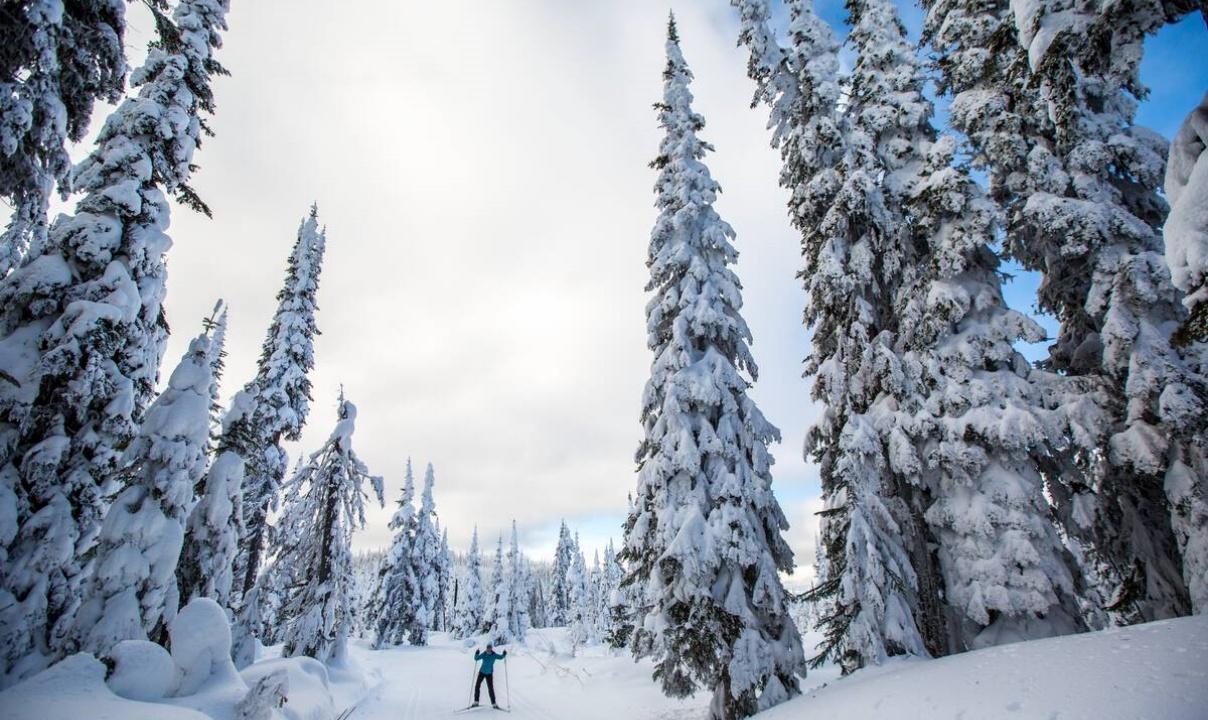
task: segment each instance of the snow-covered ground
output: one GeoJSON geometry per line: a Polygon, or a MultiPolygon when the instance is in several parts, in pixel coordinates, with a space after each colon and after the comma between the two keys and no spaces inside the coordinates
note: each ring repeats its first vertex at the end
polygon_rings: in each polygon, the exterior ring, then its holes
{"type": "MultiPolygon", "coordinates": [[[[650,667],[647,663],[635,664],[628,655],[597,646],[581,649],[575,657],[570,656],[565,629],[530,630],[525,647],[511,647],[506,663],[496,663],[496,691],[501,705],[510,707],[515,718],[551,719],[614,720],[633,718],[700,718],[709,698],[701,696],[683,701],[667,700],[650,679],[650,667]]],[[[401,647],[374,652],[359,644],[353,649],[352,656],[382,680],[356,708],[351,720],[415,720],[444,716],[469,704],[474,673],[473,648],[447,638],[444,634],[434,634],[433,643],[427,648],[401,647]],[[419,678],[418,682],[405,681],[401,678],[419,678]]],[[[488,707],[471,711],[467,715],[493,712],[488,707]]],[[[482,704],[488,703],[485,683],[482,689],[482,704]]]]}
{"type": "MultiPolygon", "coordinates": [[[[839,679],[832,667],[809,674],[806,695],[758,716],[762,720],[837,718],[845,720],[943,719],[1202,720],[1208,717],[1208,615],[1067,637],[1008,645],[937,660],[896,662],[839,679]]],[[[204,687],[195,695],[150,704],[117,697],[104,682],[104,666],[87,656],[77,656],[0,694],[0,718],[40,720],[124,719],[171,720],[237,719],[232,699],[278,668],[287,670],[291,697],[280,716],[288,720],[330,720],[352,706],[351,720],[414,720],[449,717],[469,702],[474,667],[473,648],[437,632],[427,648],[400,647],[373,652],[364,641],[353,642],[346,665],[332,668],[307,659],[266,658],[244,671],[238,689],[228,682],[204,687]]],[[[531,630],[526,645],[511,648],[507,663],[497,663],[497,689],[501,705],[510,705],[513,717],[537,720],[685,720],[703,717],[707,695],[679,701],[664,698],[650,678],[650,666],[595,645],[570,656],[565,629],[531,630]]],[[[486,707],[465,713],[464,717],[495,713],[486,707]]]]}
{"type": "Polygon", "coordinates": [[[940,719],[989,720],[1205,720],[1208,716],[1208,617],[1203,615],[1085,634],[1005,645],[935,660],[896,662],[879,668],[863,670],[759,715],[760,720],[788,720],[827,718],[850,720],[940,719]]]}

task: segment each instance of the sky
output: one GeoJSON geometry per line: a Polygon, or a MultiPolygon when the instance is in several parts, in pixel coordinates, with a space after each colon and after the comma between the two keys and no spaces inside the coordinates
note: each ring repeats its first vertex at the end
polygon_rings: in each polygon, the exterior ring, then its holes
{"type": "MultiPolygon", "coordinates": [[[[316,449],[333,428],[339,386],[359,408],[355,450],[386,483],[386,508],[374,509],[353,544],[360,550],[384,546],[406,459],[436,466],[435,504],[455,550],[465,551],[476,525],[486,546],[516,519],[524,549],[535,558],[550,558],[561,519],[580,532],[587,554],[619,535],[628,493],[634,489],[639,400],[650,362],[644,331],[645,254],[654,218],[651,161],[660,137],[651,103],[660,98],[667,4],[638,0],[586,3],[545,0],[332,3],[325,0],[234,0],[219,59],[232,74],[213,83],[217,108],[192,184],[213,211],[212,220],[176,206],[172,217],[167,310],[173,333],[163,365],[165,378],[219,297],[231,311],[224,393],[229,396],[251,377],[299,222],[314,201],[329,238],[320,289],[313,406],[303,440],[290,448],[291,459],[316,449]]],[[[794,585],[809,581],[819,494],[817,468],[801,458],[805,431],[816,414],[801,372],[809,341],[803,326],[797,236],[788,224],[763,108],[754,110],[734,13],[725,0],[672,3],[694,82],[695,108],[708,119],[702,136],[718,148],[706,161],[724,190],[716,209],[736,229],[745,306],[761,374],[750,394],[784,436],[775,448],[774,488],[792,526],[787,535],[801,565],[794,585]]],[[[1192,63],[1187,49],[1208,44],[1204,24],[1196,15],[1151,41],[1142,71],[1152,90],[1139,119],[1169,137],[1208,85],[1208,66],[1192,63]]],[[[140,61],[152,32],[135,3],[127,41],[132,62],[140,61]]],[[[1005,291],[1012,305],[1030,311],[1036,279],[1020,272],[1005,291]]],[[[838,0],[822,0],[819,14],[839,27],[846,13],[838,0]]],[[[916,38],[922,13],[904,3],[903,17],[916,38]]]]}

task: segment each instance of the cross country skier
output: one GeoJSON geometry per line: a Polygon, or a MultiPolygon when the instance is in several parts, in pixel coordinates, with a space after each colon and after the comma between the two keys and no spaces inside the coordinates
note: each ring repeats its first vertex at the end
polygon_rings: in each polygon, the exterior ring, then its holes
{"type": "Polygon", "coordinates": [[[485,652],[476,651],[474,657],[475,661],[481,660],[482,664],[476,679],[474,690],[474,701],[471,707],[479,706],[481,686],[485,678],[492,707],[498,709],[493,682],[493,666],[496,660],[504,659],[508,655],[506,650],[501,654],[494,653],[493,644],[487,644],[485,652]]]}

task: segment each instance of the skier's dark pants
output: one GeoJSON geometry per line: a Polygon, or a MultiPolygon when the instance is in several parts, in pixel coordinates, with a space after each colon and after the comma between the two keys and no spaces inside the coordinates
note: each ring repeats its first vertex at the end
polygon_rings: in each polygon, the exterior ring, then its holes
{"type": "Polygon", "coordinates": [[[496,704],[496,699],[493,682],[493,675],[479,672],[476,680],[474,692],[474,702],[478,704],[480,697],[480,691],[484,678],[487,685],[489,697],[492,704],[496,704]]]}

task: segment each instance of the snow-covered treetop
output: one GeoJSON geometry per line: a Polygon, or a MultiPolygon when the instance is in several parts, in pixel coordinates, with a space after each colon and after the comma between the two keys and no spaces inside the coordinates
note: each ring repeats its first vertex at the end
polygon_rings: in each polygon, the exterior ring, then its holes
{"type": "Polygon", "coordinates": [[[277,295],[278,307],[263,345],[255,384],[258,398],[257,421],[267,437],[297,440],[305,423],[311,398],[311,382],[307,374],[314,364],[313,339],[319,332],[315,320],[317,287],[326,243],[325,229],[320,229],[317,219],[317,206],[313,206],[300,225],[296,242],[289,258],[285,283],[277,295]]]}
{"type": "Polygon", "coordinates": [[[82,162],[75,172],[76,190],[90,192],[113,186],[112,173],[131,174],[140,181],[153,180],[183,203],[208,215],[210,211],[187,183],[193,167],[193,153],[200,146],[202,133],[207,131],[201,114],[213,112],[212,75],[226,73],[213,56],[213,50],[222,46],[220,32],[226,29],[225,17],[229,7],[229,0],[181,0],[172,15],[179,33],[168,32],[154,43],[145,63],[130,75],[131,85],[142,88],[137,97],[128,99],[107,120],[98,138],[98,149],[82,162]],[[149,164],[130,164],[130,145],[137,143],[149,164]]]}
{"type": "Polygon", "coordinates": [[[389,529],[397,530],[408,526],[415,514],[414,503],[414,480],[411,459],[407,458],[405,470],[403,491],[396,510],[389,523],[389,529]]]}
{"type": "Polygon", "coordinates": [[[432,522],[435,511],[435,506],[433,492],[435,479],[433,463],[428,463],[425,470],[425,475],[420,510],[421,518],[428,522],[432,522]]]}
{"type": "Polygon", "coordinates": [[[682,55],[674,19],[669,20],[663,100],[657,104],[659,125],[666,132],[652,166],[660,171],[655,187],[659,214],[651,234],[648,264],[651,272],[647,290],[657,292],[647,306],[647,345],[657,353],[650,388],[663,386],[662,374],[692,362],[711,345],[724,357],[732,357],[737,368],[748,370],[754,379],[758,371],[747,347],[752,335],[738,311],[741,307],[740,281],[727,266],[737,260],[737,253],[730,241],[736,236],[729,224],[722,220],[711,206],[721,189],[701,159],[714,148],[696,135],[706,122],[691,106],[693,97],[689,87],[693,76],[682,55]],[[681,351],[688,351],[695,357],[678,357],[681,351]]]}
{"type": "Polygon", "coordinates": [[[731,0],[731,5],[739,11],[740,21],[740,32],[738,43],[747,46],[750,54],[748,61],[748,74],[756,84],[756,89],[752,102],[752,108],[761,103],[770,103],[783,94],[796,95],[795,84],[784,80],[792,74],[787,68],[788,58],[784,48],[779,43],[771,26],[771,15],[767,0],[731,0]]]}

